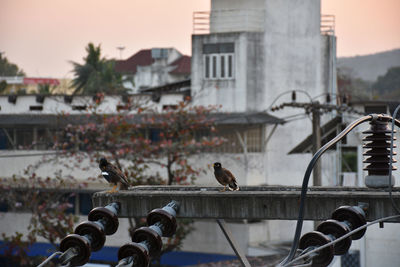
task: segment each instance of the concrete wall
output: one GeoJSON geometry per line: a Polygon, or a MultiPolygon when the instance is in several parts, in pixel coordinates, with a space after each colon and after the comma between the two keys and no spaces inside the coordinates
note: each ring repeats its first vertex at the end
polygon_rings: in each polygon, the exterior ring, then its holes
{"type": "Polygon", "coordinates": [[[210,25],[210,33],[236,32],[241,31],[254,32],[262,32],[264,29],[264,0],[248,0],[244,1],[240,0],[211,0],[210,25]]]}
{"type": "Polygon", "coordinates": [[[231,33],[202,35],[192,35],[192,92],[195,105],[222,105],[222,110],[230,112],[242,112],[256,109],[255,105],[252,101],[255,97],[250,93],[255,92],[261,92],[263,84],[261,77],[254,77],[262,73],[262,33],[240,32],[231,33]],[[204,71],[203,44],[218,43],[234,43],[234,79],[224,79],[208,80],[204,79],[204,71]]]}
{"type": "MultiPolygon", "coordinates": [[[[84,114],[89,112],[86,110],[73,110],[74,106],[87,106],[90,113],[96,110],[97,113],[116,113],[118,105],[123,105],[125,104],[121,96],[105,96],[102,102],[97,106],[95,106],[95,102],[91,96],[74,96],[71,103],[66,103],[64,100],[64,96],[46,96],[43,103],[37,103],[35,95],[22,95],[17,97],[16,104],[9,103],[8,96],[0,96],[0,114],[59,114],[63,113],[68,114],[84,114]],[[30,106],[41,106],[44,108],[40,111],[30,110],[30,106]]],[[[170,93],[166,94],[162,94],[158,103],[151,101],[151,95],[131,95],[131,104],[134,106],[151,108],[161,112],[164,105],[172,105],[184,100],[183,94],[177,93],[170,93]]]]}

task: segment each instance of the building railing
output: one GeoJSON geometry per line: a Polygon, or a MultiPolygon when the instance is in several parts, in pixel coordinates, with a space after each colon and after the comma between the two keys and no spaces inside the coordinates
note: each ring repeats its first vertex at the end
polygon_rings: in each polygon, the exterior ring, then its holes
{"type": "MultiPolygon", "coordinates": [[[[264,10],[220,10],[216,11],[199,11],[193,12],[193,35],[208,34],[213,31],[220,32],[228,31],[236,26],[237,23],[238,30],[258,30],[262,31],[264,26],[264,10]]],[[[335,35],[335,15],[326,15],[322,14],[320,22],[320,31],[322,35],[335,35]]]]}
{"type": "Polygon", "coordinates": [[[197,12],[193,12],[193,34],[208,34],[210,30],[210,12],[206,11],[195,11],[197,12]]]}
{"type": "Polygon", "coordinates": [[[320,27],[322,36],[323,35],[335,35],[335,16],[333,15],[321,15],[321,22],[320,27]]]}

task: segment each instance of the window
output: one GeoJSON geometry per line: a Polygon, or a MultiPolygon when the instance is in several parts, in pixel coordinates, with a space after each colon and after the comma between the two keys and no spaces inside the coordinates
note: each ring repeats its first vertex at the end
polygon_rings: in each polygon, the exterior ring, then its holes
{"type": "Polygon", "coordinates": [[[234,75],[233,67],[234,61],[234,43],[221,43],[217,44],[203,44],[204,64],[204,79],[232,79],[234,75]]]}
{"type": "Polygon", "coordinates": [[[385,105],[367,105],[363,108],[365,109],[365,113],[366,115],[376,113],[376,114],[387,113],[387,106],[385,105]]]}

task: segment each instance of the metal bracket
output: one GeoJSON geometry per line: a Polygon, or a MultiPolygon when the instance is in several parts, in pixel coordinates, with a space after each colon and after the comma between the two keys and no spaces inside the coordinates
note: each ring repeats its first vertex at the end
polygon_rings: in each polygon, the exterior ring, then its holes
{"type": "Polygon", "coordinates": [[[251,266],[245,255],[241,250],[239,246],[235,240],[232,234],[228,228],[224,219],[216,219],[217,222],[225,236],[236,255],[239,259],[242,265],[242,266],[247,267],[251,267],[251,266]]]}

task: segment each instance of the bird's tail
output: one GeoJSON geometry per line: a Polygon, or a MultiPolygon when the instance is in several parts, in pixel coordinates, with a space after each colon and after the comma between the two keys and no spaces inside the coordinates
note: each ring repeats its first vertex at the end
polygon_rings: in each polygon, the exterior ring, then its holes
{"type": "Polygon", "coordinates": [[[130,185],[126,179],[121,179],[120,184],[120,189],[122,190],[126,190],[128,189],[130,185]]]}
{"type": "Polygon", "coordinates": [[[239,190],[239,186],[238,186],[236,181],[232,181],[228,186],[228,188],[232,191],[237,191],[239,190]]]}
{"type": "Polygon", "coordinates": [[[126,182],[121,182],[120,185],[120,189],[123,190],[127,190],[129,188],[129,184],[125,183],[126,182]]]}

